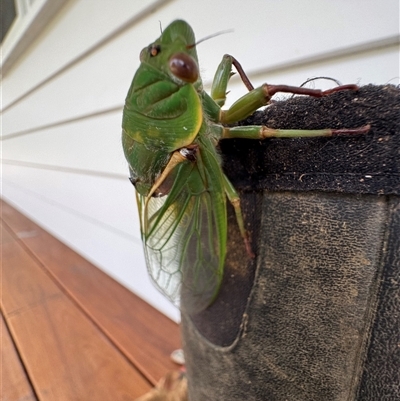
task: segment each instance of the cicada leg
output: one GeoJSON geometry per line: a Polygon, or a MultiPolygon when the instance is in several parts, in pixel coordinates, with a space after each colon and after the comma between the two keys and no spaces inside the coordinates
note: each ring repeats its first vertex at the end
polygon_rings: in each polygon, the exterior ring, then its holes
{"type": "Polygon", "coordinates": [[[226,91],[229,80],[234,74],[232,71],[232,65],[234,65],[240,76],[244,84],[250,92],[254,89],[254,88],[249,79],[245,73],[239,62],[232,56],[226,53],[218,67],[213,80],[211,91],[211,96],[214,101],[221,107],[225,104],[227,91],[226,91]]]}
{"type": "MultiPolygon", "coordinates": [[[[144,208],[145,212],[147,210],[149,201],[153,195],[166,179],[175,167],[181,163],[187,161],[193,161],[194,158],[197,151],[197,145],[193,145],[183,148],[182,148],[173,152],[169,161],[164,169],[154,183],[152,187],[146,197],[144,208]]],[[[144,227],[145,232],[147,232],[147,226],[144,227]]]]}
{"type": "Polygon", "coordinates": [[[182,148],[181,148],[173,152],[170,159],[164,169],[154,183],[146,197],[150,198],[162,184],[174,168],[181,163],[185,161],[195,161],[198,148],[198,144],[192,144],[182,148]]]}
{"type": "Polygon", "coordinates": [[[311,137],[334,136],[341,135],[364,134],[370,130],[370,125],[366,125],[361,127],[353,129],[329,129],[307,130],[297,130],[275,129],[264,126],[252,126],[224,127],[223,129],[222,138],[237,138],[258,139],[262,139],[276,137],[284,138],[307,137],[311,137]]]}
{"type": "Polygon", "coordinates": [[[225,175],[223,175],[224,181],[224,189],[228,199],[234,208],[236,218],[240,232],[245,244],[246,250],[248,254],[253,259],[255,256],[252,250],[248,233],[246,229],[245,229],[243,217],[241,210],[240,202],[240,198],[234,187],[225,175]]]}
{"type": "Polygon", "coordinates": [[[323,97],[342,90],[358,90],[358,85],[343,85],[324,91],[314,89],[282,85],[275,85],[263,84],[263,85],[249,92],[240,98],[227,110],[221,110],[220,115],[220,122],[224,124],[230,124],[242,120],[259,108],[268,104],[273,95],[278,92],[289,93],[312,96],[315,97],[323,97]]]}
{"type": "Polygon", "coordinates": [[[174,168],[179,164],[189,159],[180,151],[182,150],[178,150],[174,152],[173,152],[171,157],[168,163],[158,178],[157,178],[149,192],[146,198],[147,198],[146,205],[148,201],[165,180],[174,168]]]}

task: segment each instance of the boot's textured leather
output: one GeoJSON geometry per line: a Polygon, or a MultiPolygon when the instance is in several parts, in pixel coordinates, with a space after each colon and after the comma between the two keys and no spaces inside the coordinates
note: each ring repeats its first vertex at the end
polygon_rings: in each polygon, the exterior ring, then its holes
{"type": "Polygon", "coordinates": [[[371,131],[364,136],[307,139],[225,140],[220,145],[226,172],[241,195],[242,207],[256,257],[249,260],[237,229],[233,210],[229,208],[228,254],[223,284],[218,299],[206,310],[194,316],[182,315],[182,326],[189,387],[189,401],[261,401],[393,401],[400,400],[400,90],[393,86],[375,86],[369,85],[357,91],[340,92],[321,99],[301,97],[276,103],[246,120],[243,124],[257,125],[262,123],[274,128],[310,129],[325,128],[352,128],[371,123],[371,131]]]}

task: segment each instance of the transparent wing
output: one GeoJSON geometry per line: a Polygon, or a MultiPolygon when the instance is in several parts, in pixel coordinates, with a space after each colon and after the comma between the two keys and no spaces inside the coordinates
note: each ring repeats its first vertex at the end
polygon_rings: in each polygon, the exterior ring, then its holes
{"type": "Polygon", "coordinates": [[[212,191],[208,190],[195,165],[191,164],[185,164],[180,167],[172,188],[167,196],[150,198],[147,203],[145,197],[138,195],[138,201],[141,223],[142,237],[149,273],[156,285],[171,301],[190,312],[197,312],[207,307],[215,297],[221,284],[226,248],[226,209],[224,192],[221,185],[214,183],[212,191]]]}

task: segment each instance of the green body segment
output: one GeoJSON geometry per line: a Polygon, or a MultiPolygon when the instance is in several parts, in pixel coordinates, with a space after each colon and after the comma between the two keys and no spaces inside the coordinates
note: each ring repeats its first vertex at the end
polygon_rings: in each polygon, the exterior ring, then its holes
{"type": "Polygon", "coordinates": [[[227,85],[229,80],[232,75],[231,68],[232,62],[229,56],[225,55],[222,60],[218,67],[213,80],[211,91],[211,96],[221,108],[225,103],[226,99],[227,85]]]}
{"type": "Polygon", "coordinates": [[[220,107],[203,91],[200,77],[193,82],[187,82],[171,75],[168,65],[174,54],[187,53],[197,63],[195,47],[188,50],[187,46],[194,45],[194,36],[190,26],[182,21],[175,21],[163,33],[159,39],[141,52],[141,64],[134,77],[126,99],[123,116],[122,133],[124,153],[130,168],[131,179],[135,184],[140,215],[142,236],[149,273],[158,287],[174,302],[184,298],[183,307],[190,311],[198,311],[204,309],[215,299],[221,283],[226,252],[227,230],[225,179],[215,145],[222,133],[222,127],[209,125],[210,118],[218,122],[220,107]],[[174,167],[165,180],[158,185],[153,197],[147,197],[158,178],[167,166],[173,152],[195,146],[194,160],[187,160],[174,167]],[[151,55],[158,52],[157,56],[151,55]]]}
{"type": "Polygon", "coordinates": [[[144,144],[149,149],[161,149],[169,154],[175,150],[191,144],[197,135],[201,125],[203,117],[200,99],[193,85],[179,86],[173,82],[166,81],[165,76],[147,65],[142,64],[134,78],[131,89],[126,99],[123,118],[123,132],[137,142],[144,144]],[[148,76],[149,80],[144,80],[141,76],[148,76]],[[136,77],[140,81],[140,86],[136,81],[136,77]]]}

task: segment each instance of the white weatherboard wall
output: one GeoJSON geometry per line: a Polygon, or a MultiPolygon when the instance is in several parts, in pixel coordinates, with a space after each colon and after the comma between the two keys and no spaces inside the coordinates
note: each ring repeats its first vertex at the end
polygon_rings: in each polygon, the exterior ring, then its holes
{"type": "MultiPolygon", "coordinates": [[[[128,169],[121,150],[121,116],[124,99],[134,73],[138,66],[140,50],[160,35],[159,20],[164,27],[176,18],[183,18],[192,25],[198,39],[219,31],[233,28],[234,32],[213,38],[199,45],[198,50],[201,70],[207,89],[223,53],[230,53],[238,59],[255,85],[267,82],[279,84],[300,85],[308,78],[318,76],[334,77],[343,83],[380,84],[399,82],[399,0],[309,0],[305,1],[291,0],[158,0],[69,0],[24,51],[23,55],[7,70],[2,83],[2,196],[35,221],[150,303],[175,320],[179,320],[179,313],[152,285],[148,279],[141,245],[133,187],[128,180],[128,169]]],[[[246,91],[237,78],[233,78],[229,102],[246,91]]],[[[315,86],[327,88],[330,82],[316,81],[315,86]]]]}

